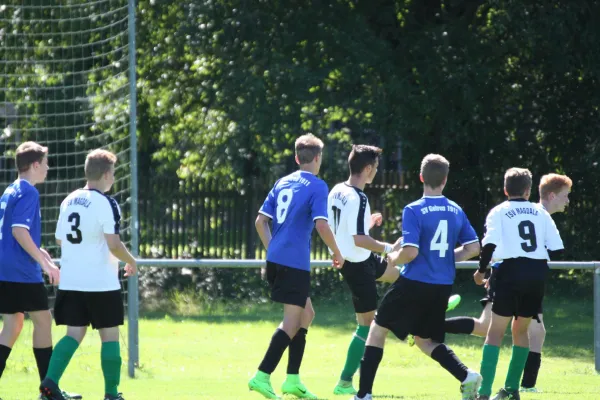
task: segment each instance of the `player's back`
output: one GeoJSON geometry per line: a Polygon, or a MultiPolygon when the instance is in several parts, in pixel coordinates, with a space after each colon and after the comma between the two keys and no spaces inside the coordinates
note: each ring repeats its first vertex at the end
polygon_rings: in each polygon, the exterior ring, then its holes
{"type": "Polygon", "coordinates": [[[39,196],[37,189],[27,181],[23,179],[18,179],[7,187],[0,199],[0,261],[0,280],[12,282],[35,283],[43,282],[41,267],[20,245],[12,234],[13,227],[22,227],[27,229],[35,244],[40,248],[41,242],[41,222],[39,196]]]}
{"type": "Polygon", "coordinates": [[[61,274],[60,289],[65,290],[92,291],[107,291],[120,289],[118,278],[118,260],[111,254],[104,234],[119,234],[120,224],[120,210],[115,200],[99,191],[92,189],[80,189],[71,193],[61,204],[59,219],[56,230],[56,238],[61,240],[61,274]]]}
{"type": "Polygon", "coordinates": [[[414,246],[419,248],[418,256],[412,261],[403,267],[401,274],[406,278],[432,284],[453,284],[455,276],[455,263],[454,250],[457,244],[463,245],[478,242],[478,237],[461,207],[452,201],[443,196],[426,196],[406,206],[403,215],[403,246],[414,246]]]}
{"type": "Polygon", "coordinates": [[[563,248],[562,240],[554,222],[548,213],[541,204],[530,202],[524,199],[512,199],[504,202],[492,209],[486,218],[486,234],[483,241],[484,246],[489,243],[496,245],[494,252],[494,258],[503,260],[517,258],[527,258],[535,260],[548,260],[548,250],[558,250],[563,248]]]}
{"type": "Polygon", "coordinates": [[[306,270],[310,270],[310,247],[312,231],[314,226],[314,221],[321,218],[327,220],[327,197],[328,189],[326,183],[307,171],[297,171],[280,179],[275,185],[269,194],[259,212],[273,219],[273,226],[272,238],[267,251],[267,260],[286,266],[306,270]]]}

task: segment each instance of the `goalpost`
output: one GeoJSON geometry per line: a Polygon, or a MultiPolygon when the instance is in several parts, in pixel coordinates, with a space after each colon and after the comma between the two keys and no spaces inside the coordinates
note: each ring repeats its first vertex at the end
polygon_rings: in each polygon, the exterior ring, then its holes
{"type": "MultiPolygon", "coordinates": [[[[46,182],[38,186],[41,200],[43,246],[56,258],[60,254],[54,240],[54,231],[61,201],[73,190],[84,185],[84,160],[90,150],[98,147],[107,148],[119,156],[112,193],[122,207],[122,236],[137,256],[138,243],[137,226],[136,88],[135,61],[135,0],[8,0],[0,4],[0,147],[3,156],[0,160],[0,185],[4,188],[15,179],[14,152],[20,142],[31,140],[49,147],[49,161],[50,169],[46,182]]],[[[130,376],[137,361],[137,337],[129,337],[129,353],[134,356],[129,362],[130,376]]],[[[124,293],[137,298],[137,278],[130,278],[128,282],[123,282],[124,293]]],[[[137,322],[137,315],[130,315],[128,320],[137,322]]],[[[56,288],[50,288],[51,301],[56,288]]]]}

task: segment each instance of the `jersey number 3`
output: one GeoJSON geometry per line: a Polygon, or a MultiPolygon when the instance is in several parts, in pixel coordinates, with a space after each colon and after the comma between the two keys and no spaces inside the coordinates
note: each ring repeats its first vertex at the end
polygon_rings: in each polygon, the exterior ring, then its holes
{"type": "Polygon", "coordinates": [[[67,234],[66,237],[69,242],[73,244],[80,244],[82,241],[82,233],[79,229],[80,223],[81,223],[80,219],[80,215],[75,212],[70,214],[68,218],[68,222],[72,224],[71,227],[71,233],[67,234]]]}
{"type": "Polygon", "coordinates": [[[430,251],[439,251],[439,257],[444,258],[449,247],[448,242],[448,220],[440,220],[437,228],[433,238],[430,243],[430,251]]]}

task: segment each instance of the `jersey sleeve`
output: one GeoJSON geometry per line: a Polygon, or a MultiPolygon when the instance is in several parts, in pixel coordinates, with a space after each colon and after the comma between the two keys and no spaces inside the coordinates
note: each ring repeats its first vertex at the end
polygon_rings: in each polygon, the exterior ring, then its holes
{"type": "Polygon", "coordinates": [[[545,245],[548,250],[551,251],[561,250],[565,248],[559,232],[554,221],[548,213],[546,213],[547,224],[545,241],[545,245]]]}
{"type": "Polygon", "coordinates": [[[100,221],[104,234],[119,234],[120,232],[121,213],[118,204],[115,199],[107,196],[108,203],[102,209],[100,213],[100,221]]]}
{"type": "Polygon", "coordinates": [[[486,231],[485,235],[482,241],[482,246],[489,244],[499,245],[502,239],[501,224],[501,213],[496,211],[496,209],[492,209],[488,215],[485,222],[486,231]]]}
{"type": "Polygon", "coordinates": [[[466,245],[480,241],[477,235],[466,214],[462,210],[463,221],[461,229],[459,233],[459,237],[458,238],[460,245],[466,245]]]}
{"type": "Polygon", "coordinates": [[[55,238],[62,241],[66,233],[64,231],[64,210],[63,212],[64,200],[62,204],[61,204],[59,216],[57,222],[55,233],[55,238]]]}
{"type": "Polygon", "coordinates": [[[358,197],[353,197],[349,201],[347,205],[348,213],[347,221],[348,225],[348,232],[352,235],[368,235],[368,230],[365,229],[365,216],[367,201],[366,195],[359,194],[358,197]]]}
{"type": "Polygon", "coordinates": [[[319,181],[319,183],[316,187],[311,197],[310,202],[311,216],[314,222],[318,219],[322,219],[328,222],[328,214],[327,210],[328,198],[328,189],[327,184],[323,181],[319,181]]]}
{"type": "Polygon", "coordinates": [[[263,203],[259,211],[259,213],[264,215],[272,219],[275,213],[276,207],[276,201],[274,192],[275,188],[275,186],[269,193],[263,203]]]}
{"type": "Polygon", "coordinates": [[[39,213],[39,194],[32,190],[24,193],[18,197],[12,212],[12,227],[22,227],[30,230],[32,224],[35,219],[36,213],[39,213]]]}
{"type": "Polygon", "coordinates": [[[413,209],[409,207],[405,207],[403,211],[402,220],[402,247],[411,246],[419,248],[420,238],[420,222],[418,218],[413,209]]]}

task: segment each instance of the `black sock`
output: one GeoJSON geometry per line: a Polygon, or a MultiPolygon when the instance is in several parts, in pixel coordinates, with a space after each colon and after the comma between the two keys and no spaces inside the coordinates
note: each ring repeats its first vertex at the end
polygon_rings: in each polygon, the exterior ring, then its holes
{"type": "Polygon", "coordinates": [[[5,368],[6,364],[6,362],[11,352],[11,348],[3,345],[0,345],[0,377],[1,377],[5,368]]]}
{"type": "Polygon", "coordinates": [[[37,365],[40,378],[40,382],[46,377],[53,349],[51,346],[46,348],[33,348],[33,350],[37,365]]]}
{"type": "Polygon", "coordinates": [[[301,327],[290,343],[288,350],[289,354],[288,361],[287,374],[298,374],[305,350],[306,342],[307,329],[301,327]]]}
{"type": "Polygon", "coordinates": [[[441,366],[449,372],[458,380],[462,383],[467,377],[468,373],[468,368],[462,363],[451,349],[444,344],[441,344],[435,348],[431,354],[431,358],[438,362],[441,366]]]}
{"type": "Polygon", "coordinates": [[[290,344],[291,340],[287,333],[281,329],[277,329],[272,337],[270,344],[265,356],[258,369],[264,373],[271,374],[275,369],[280,361],[281,358],[286,349],[290,344]]]}
{"type": "Polygon", "coordinates": [[[372,394],[372,389],[376,373],[383,356],[383,349],[378,347],[370,346],[366,346],[364,355],[361,362],[360,373],[360,384],[357,396],[360,398],[364,398],[368,394],[372,394]]]}
{"type": "Polygon", "coordinates": [[[455,317],[453,318],[449,318],[445,320],[445,332],[453,334],[468,334],[466,335],[472,334],[475,326],[475,319],[468,317],[455,317]]]}
{"type": "Polygon", "coordinates": [[[532,352],[530,351],[528,356],[524,370],[522,379],[521,386],[527,388],[534,388],[536,384],[539,371],[541,363],[541,353],[532,352]]]}

